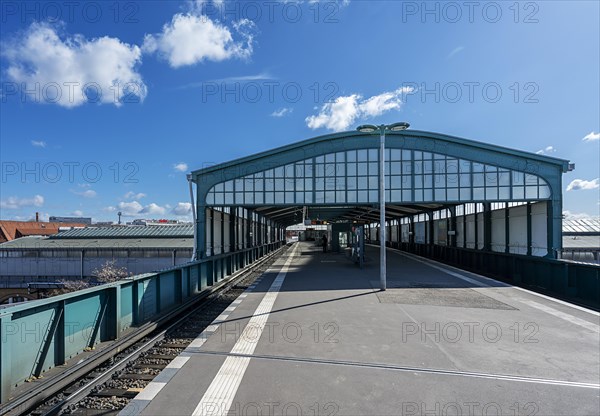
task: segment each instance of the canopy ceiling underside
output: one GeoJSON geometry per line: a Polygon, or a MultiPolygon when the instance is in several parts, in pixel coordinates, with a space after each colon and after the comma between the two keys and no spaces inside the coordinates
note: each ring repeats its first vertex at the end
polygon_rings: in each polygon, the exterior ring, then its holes
{"type": "MultiPolygon", "coordinates": [[[[311,206],[307,207],[307,218],[314,220],[318,219],[323,221],[332,222],[358,221],[370,223],[371,222],[379,222],[380,216],[380,211],[378,206],[359,205],[353,206],[311,206]]],[[[247,207],[255,212],[268,218],[284,226],[288,226],[297,224],[303,222],[303,206],[262,206],[260,207],[247,207]]],[[[430,204],[396,205],[386,204],[386,220],[396,219],[401,217],[434,211],[444,207],[454,206],[455,204],[450,205],[444,204],[430,204]]]]}

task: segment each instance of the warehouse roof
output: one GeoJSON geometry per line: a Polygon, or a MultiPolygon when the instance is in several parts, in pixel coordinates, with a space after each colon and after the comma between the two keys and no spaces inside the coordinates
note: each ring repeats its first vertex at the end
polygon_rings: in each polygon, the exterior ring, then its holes
{"type": "Polygon", "coordinates": [[[586,218],[588,219],[568,220],[563,220],[563,224],[562,229],[564,234],[572,234],[591,233],[600,235],[600,218],[586,218]]]}
{"type": "Polygon", "coordinates": [[[66,249],[70,248],[79,249],[92,249],[96,248],[101,249],[160,249],[193,248],[193,238],[126,238],[75,238],[71,239],[63,238],[52,238],[35,236],[25,237],[1,244],[0,249],[66,249]]]}
{"type": "Polygon", "coordinates": [[[52,239],[83,239],[96,238],[100,239],[107,238],[167,238],[186,237],[193,238],[193,224],[180,224],[182,225],[148,226],[122,226],[100,227],[89,227],[64,231],[52,237],[52,239]]]}
{"type": "Polygon", "coordinates": [[[58,233],[60,227],[84,227],[86,224],[78,223],[66,223],[56,222],[56,223],[32,221],[22,221],[0,220],[0,243],[29,235],[45,235],[58,233]]]}

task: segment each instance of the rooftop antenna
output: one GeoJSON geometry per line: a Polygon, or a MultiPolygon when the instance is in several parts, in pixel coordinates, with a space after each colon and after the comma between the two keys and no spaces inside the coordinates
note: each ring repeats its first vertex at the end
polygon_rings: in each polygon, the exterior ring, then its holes
{"type": "Polygon", "coordinates": [[[118,221],[118,225],[121,225],[121,220],[122,212],[119,211],[118,214],[118,219],[119,217],[118,221]]]}

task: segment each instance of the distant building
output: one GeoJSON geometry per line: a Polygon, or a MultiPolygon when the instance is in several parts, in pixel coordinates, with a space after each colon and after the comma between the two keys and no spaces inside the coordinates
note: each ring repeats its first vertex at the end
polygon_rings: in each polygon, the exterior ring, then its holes
{"type": "Polygon", "coordinates": [[[588,218],[590,219],[570,220],[563,220],[563,225],[562,229],[563,233],[563,246],[561,258],[566,260],[570,260],[582,262],[600,263],[600,218],[588,218]]]}
{"type": "Polygon", "coordinates": [[[96,222],[93,224],[95,228],[96,227],[103,227],[112,226],[116,224],[112,221],[103,221],[101,222],[96,222]]]}
{"type": "Polygon", "coordinates": [[[47,236],[57,234],[60,228],[69,227],[85,227],[87,224],[76,222],[51,222],[29,221],[16,221],[0,220],[0,243],[14,240],[22,237],[33,236],[47,236]]]}
{"type": "Polygon", "coordinates": [[[178,220],[158,219],[136,219],[126,224],[127,225],[148,226],[152,226],[169,225],[169,226],[186,224],[190,224],[192,223],[183,222],[178,220]]]}
{"type": "Polygon", "coordinates": [[[0,244],[0,287],[27,287],[28,283],[56,282],[68,278],[84,278],[92,276],[95,269],[100,269],[108,260],[115,260],[115,267],[126,268],[129,273],[139,274],[162,269],[189,262],[192,255],[194,230],[192,224],[164,227],[124,226],[102,227],[90,227],[67,230],[51,236],[34,236],[22,238],[0,244]]]}
{"type": "Polygon", "coordinates": [[[90,225],[92,224],[92,218],[90,217],[66,217],[54,216],[50,216],[49,218],[49,222],[52,223],[60,222],[75,223],[90,225]]]}

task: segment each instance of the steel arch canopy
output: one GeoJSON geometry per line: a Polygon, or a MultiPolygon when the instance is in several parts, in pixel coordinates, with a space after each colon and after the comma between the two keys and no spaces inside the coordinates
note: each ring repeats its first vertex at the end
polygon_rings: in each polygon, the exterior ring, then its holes
{"type": "MultiPolygon", "coordinates": [[[[363,129],[320,136],[228,162],[193,171],[192,178],[197,186],[198,216],[203,216],[205,207],[218,207],[237,206],[249,209],[281,225],[290,225],[301,221],[301,210],[284,208],[306,206],[315,215],[322,215],[324,220],[347,220],[354,216],[362,216],[376,222],[379,179],[377,166],[379,141],[371,130],[363,129]]],[[[549,215],[555,241],[559,240],[562,205],[562,173],[569,171],[569,161],[438,133],[414,130],[386,131],[386,198],[389,218],[397,218],[457,205],[476,202],[549,201],[549,215]]]]}
{"type": "MultiPolygon", "coordinates": [[[[386,148],[441,154],[453,158],[461,159],[538,176],[548,183],[553,193],[560,190],[562,173],[567,172],[569,161],[560,159],[437,133],[413,130],[389,131],[386,137],[386,148]]],[[[320,136],[235,160],[193,171],[191,176],[198,187],[198,191],[206,193],[215,185],[229,180],[241,178],[275,168],[331,153],[336,153],[349,150],[376,149],[377,145],[372,134],[352,131],[320,136]]]]}

